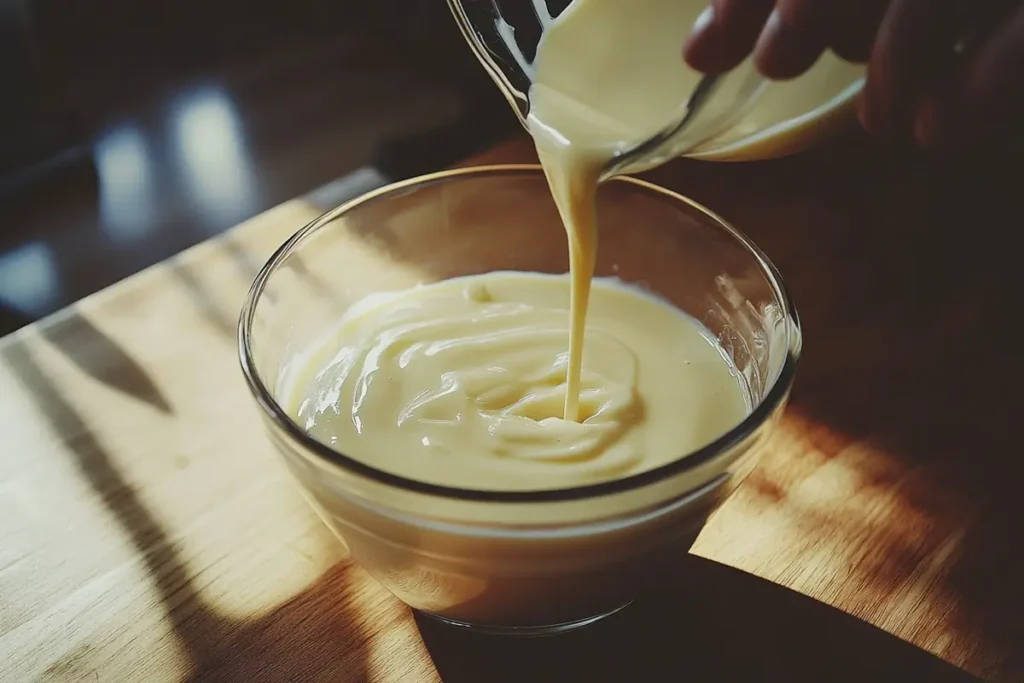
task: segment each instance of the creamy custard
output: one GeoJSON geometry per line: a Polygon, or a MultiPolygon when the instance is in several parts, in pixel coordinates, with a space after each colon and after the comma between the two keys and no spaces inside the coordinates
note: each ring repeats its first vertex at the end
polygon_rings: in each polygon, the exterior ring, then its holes
{"type": "MultiPolygon", "coordinates": [[[[557,18],[546,24],[531,68],[530,129],[536,138],[539,120],[563,140],[606,156],[632,148],[677,121],[702,75],[685,64],[680,53],[693,25],[708,4],[705,0],[573,0],[557,18]]],[[[792,81],[772,83],[737,125],[707,149],[685,150],[686,154],[709,159],[763,159],[800,149],[850,115],[853,101],[863,82],[864,65],[850,64],[827,51],[807,73],[792,81]]],[[[728,80],[736,82],[754,73],[750,59],[735,70],[728,80]]]]}
{"type": "Polygon", "coordinates": [[[566,487],[617,478],[666,463],[707,444],[739,422],[748,410],[741,384],[716,343],[699,323],[658,299],[610,278],[593,280],[575,421],[563,416],[567,392],[570,280],[565,276],[504,272],[452,279],[393,294],[371,297],[352,309],[318,350],[302,362],[303,373],[295,378],[294,415],[312,436],[380,469],[424,481],[468,488],[522,490],[566,487]]]}

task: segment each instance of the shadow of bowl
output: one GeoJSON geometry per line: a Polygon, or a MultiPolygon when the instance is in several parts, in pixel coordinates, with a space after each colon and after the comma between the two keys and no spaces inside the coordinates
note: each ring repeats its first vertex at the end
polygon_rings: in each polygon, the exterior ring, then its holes
{"type": "Polygon", "coordinates": [[[847,614],[753,575],[695,556],[689,556],[677,590],[655,602],[636,605],[598,625],[570,634],[554,638],[514,639],[486,636],[464,631],[416,616],[422,636],[444,683],[577,681],[596,682],[695,680],[819,682],[907,681],[964,682],[977,680],[966,673],[913,646],[847,614]]]}

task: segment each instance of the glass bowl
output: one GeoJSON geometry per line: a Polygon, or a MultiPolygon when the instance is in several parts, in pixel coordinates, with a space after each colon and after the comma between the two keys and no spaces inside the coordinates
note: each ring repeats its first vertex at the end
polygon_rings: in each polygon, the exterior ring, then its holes
{"type": "Polygon", "coordinates": [[[660,467],[617,480],[566,489],[494,491],[454,488],[405,478],[370,466],[310,437],[292,418],[284,379],[292,363],[330,331],[349,307],[369,295],[459,276],[502,270],[565,273],[568,261],[566,235],[539,166],[495,166],[437,173],[384,187],[335,209],[301,229],[276,252],[255,279],[240,315],[239,340],[242,369],[269,433],[310,504],[368,572],[409,607],[454,624],[500,633],[533,635],[564,631],[599,620],[670,580],[710,515],[745,477],[786,403],[800,352],[801,334],[797,314],[774,267],[751,241],[709,211],[686,198],[640,180],[622,177],[603,184],[599,193],[598,276],[614,276],[651,291],[703,323],[717,337],[741,374],[751,407],[745,419],[708,446],[660,467]]]}
{"type": "MultiPolygon", "coordinates": [[[[845,61],[827,51],[808,72],[793,80],[768,82],[757,73],[752,57],[717,78],[712,94],[694,110],[685,127],[676,128],[689,108],[686,100],[679,101],[679,109],[661,131],[651,131],[653,137],[615,161],[611,173],[640,173],[680,155],[712,161],[748,161],[793,155],[843,131],[855,121],[855,104],[864,83],[866,67],[845,61]]],[[[448,0],[449,7],[469,47],[512,107],[521,124],[527,129],[534,60],[544,29],[568,7],[570,0],[448,0]]],[[[581,64],[590,64],[596,78],[606,66],[606,56],[622,49],[605,35],[595,35],[587,45],[580,46],[581,64]]],[[[679,54],[695,20],[708,5],[708,0],[676,0],[684,21],[671,20],[679,32],[679,54]]]]}

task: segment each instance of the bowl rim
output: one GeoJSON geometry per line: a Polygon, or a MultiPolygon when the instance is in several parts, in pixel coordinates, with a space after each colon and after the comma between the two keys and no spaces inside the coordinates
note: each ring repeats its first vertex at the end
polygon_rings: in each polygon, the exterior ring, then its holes
{"type": "Polygon", "coordinates": [[[373,481],[412,493],[471,502],[504,503],[542,503],[575,501],[623,493],[645,487],[696,468],[731,450],[753,434],[785,400],[792,386],[802,347],[802,332],[798,314],[778,269],[752,240],[708,208],[680,194],[638,178],[620,175],[607,181],[627,183],[686,205],[737,241],[754,257],[784,307],[787,324],[786,357],[774,382],[764,396],[738,424],[705,446],[657,467],[617,479],[567,488],[528,490],[494,490],[465,488],[432,483],[402,476],[376,468],[342,453],[311,437],[288,414],[272,395],[257,370],[251,349],[252,331],[257,305],[270,278],[287,257],[315,232],[362,205],[417,186],[478,176],[533,175],[544,173],[539,164],[494,164],[445,170],[415,177],[383,186],[352,199],[318,217],[298,230],[273,253],[256,276],[247,294],[240,313],[237,338],[239,359],[248,387],[267,418],[291,440],[324,462],[373,481]]]}

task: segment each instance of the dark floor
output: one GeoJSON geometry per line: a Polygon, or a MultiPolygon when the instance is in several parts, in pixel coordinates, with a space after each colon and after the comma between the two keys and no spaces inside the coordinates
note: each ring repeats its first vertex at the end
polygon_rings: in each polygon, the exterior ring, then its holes
{"type": "Polygon", "coordinates": [[[0,335],[45,315],[224,230],[268,208],[364,167],[374,167],[388,180],[444,166],[502,137],[516,125],[510,111],[497,111],[493,100],[474,96],[475,89],[443,69],[429,68],[376,38],[355,36],[300,43],[265,57],[250,56],[227,65],[140,88],[138,96],[113,98],[91,88],[89,132],[78,150],[66,150],[64,162],[53,164],[41,175],[0,196],[0,335]]]}

